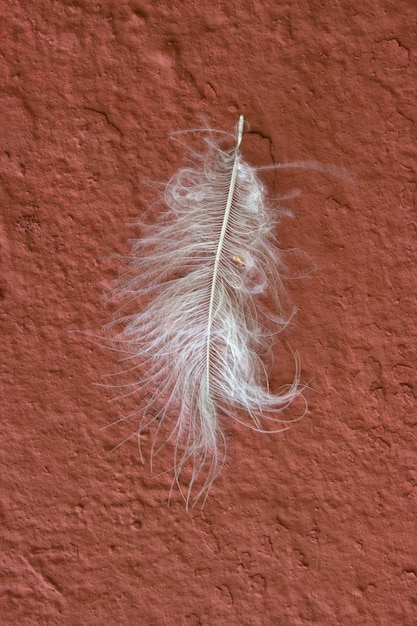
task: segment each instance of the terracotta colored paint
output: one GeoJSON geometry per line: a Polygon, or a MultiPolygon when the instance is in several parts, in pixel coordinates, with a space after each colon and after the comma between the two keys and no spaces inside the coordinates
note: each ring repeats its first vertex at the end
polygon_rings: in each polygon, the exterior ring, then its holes
{"type": "MultiPolygon", "coordinates": [[[[143,0],[2,2],[0,49],[0,302],[2,327],[0,515],[1,519],[0,624],[247,626],[364,625],[414,626],[417,612],[416,333],[416,131],[416,2],[379,0],[324,3],[260,1],[154,2],[143,0]],[[155,190],[144,181],[165,181],[179,168],[187,150],[166,140],[170,131],[196,127],[231,129],[242,111],[252,127],[242,143],[243,158],[258,166],[304,159],[341,166],[357,175],[355,186],[312,171],[264,171],[261,177],[272,199],[299,189],[301,193],[289,203],[295,219],[282,221],[278,234],[292,277],[284,282],[290,303],[300,310],[280,338],[302,357],[301,379],[309,382],[307,415],[287,432],[266,437],[235,424],[227,432],[229,458],[203,509],[186,513],[179,495],[166,506],[171,476],[150,476],[147,455],[152,433],[143,441],[144,467],[133,440],[110,452],[133,429],[130,423],[101,431],[102,427],[136,409],[133,397],[112,404],[112,391],[92,385],[117,367],[118,354],[98,347],[71,330],[98,332],[115,310],[103,307],[103,293],[118,274],[118,256],[130,253],[127,239],[141,237],[141,229],[121,226],[154,215],[155,190]],[[296,251],[297,247],[313,260],[317,271],[296,251]]],[[[291,378],[293,362],[290,350],[270,370],[273,389],[291,378]]]]}

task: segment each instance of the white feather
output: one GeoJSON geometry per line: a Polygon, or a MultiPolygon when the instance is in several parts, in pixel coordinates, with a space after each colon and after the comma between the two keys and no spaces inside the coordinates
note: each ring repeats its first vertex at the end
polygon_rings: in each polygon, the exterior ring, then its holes
{"type": "Polygon", "coordinates": [[[280,303],[282,262],[272,234],[273,221],[265,200],[265,190],[254,168],[244,161],[240,152],[244,121],[241,115],[238,126],[236,145],[226,150],[209,135],[205,140],[208,148],[204,154],[195,156],[194,165],[178,170],[165,186],[164,201],[166,208],[156,224],[149,227],[145,237],[134,241],[128,276],[120,281],[116,294],[132,306],[143,305],[140,310],[115,321],[123,327],[114,340],[134,361],[134,372],[138,362],[146,376],[133,384],[135,390],[152,389],[152,395],[142,415],[139,434],[155,419],[159,422],[158,434],[168,428],[168,439],[174,443],[174,479],[188,504],[205,495],[224,464],[226,444],[222,423],[227,415],[257,431],[268,432],[286,429],[275,424],[285,422],[278,416],[299,393],[299,371],[297,357],[294,380],[273,394],[269,391],[265,367],[261,357],[268,349],[271,339],[267,320],[275,322],[275,332],[289,323],[280,303]],[[263,293],[274,300],[275,313],[269,313],[262,304],[263,293]]]}

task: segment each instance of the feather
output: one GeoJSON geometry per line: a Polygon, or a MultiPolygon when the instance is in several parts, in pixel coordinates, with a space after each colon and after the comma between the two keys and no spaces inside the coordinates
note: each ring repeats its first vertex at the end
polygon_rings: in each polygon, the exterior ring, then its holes
{"type": "Polygon", "coordinates": [[[271,333],[267,329],[273,321],[276,333],[287,324],[290,318],[283,313],[281,275],[283,264],[272,233],[274,224],[266,201],[264,188],[254,168],[243,160],[240,150],[245,121],[242,115],[238,123],[234,147],[224,148],[224,140],[214,140],[212,131],[205,139],[206,150],[203,154],[193,153],[193,163],[178,170],[164,187],[163,199],[165,208],[156,223],[148,227],[144,237],[133,241],[128,273],[119,280],[115,296],[123,299],[122,315],[112,323],[122,325],[114,340],[133,362],[132,372],[138,368],[147,375],[132,384],[134,392],[152,393],[142,413],[138,431],[140,435],[154,420],[158,425],[152,451],[153,456],[158,452],[158,441],[172,442],[174,451],[173,484],[178,486],[188,506],[205,496],[224,464],[226,443],[223,425],[226,415],[259,432],[277,432],[287,428],[280,414],[300,392],[298,357],[293,380],[275,393],[270,392],[263,358],[271,342],[271,333]],[[273,300],[275,312],[269,312],[263,303],[267,294],[269,303],[273,300]],[[134,313],[125,312],[133,305],[134,313]]]}

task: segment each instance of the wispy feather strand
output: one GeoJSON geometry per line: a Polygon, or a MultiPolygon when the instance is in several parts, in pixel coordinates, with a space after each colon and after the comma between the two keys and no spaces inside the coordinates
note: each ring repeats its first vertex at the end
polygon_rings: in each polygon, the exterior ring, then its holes
{"type": "Polygon", "coordinates": [[[167,207],[155,225],[149,227],[145,237],[134,241],[128,277],[121,280],[116,293],[130,303],[145,299],[146,303],[142,310],[118,319],[123,329],[114,339],[130,357],[141,363],[146,376],[136,384],[136,389],[152,388],[153,394],[146,407],[139,428],[139,434],[154,420],[158,420],[160,432],[168,427],[168,439],[174,443],[174,480],[188,505],[205,495],[224,464],[226,443],[220,415],[226,415],[262,433],[286,429],[278,415],[299,393],[299,371],[297,357],[294,380],[274,393],[269,391],[265,367],[261,357],[271,341],[265,318],[275,321],[277,331],[288,323],[288,317],[284,316],[280,299],[282,262],[273,237],[271,215],[266,203],[264,188],[255,169],[243,160],[240,151],[244,122],[243,115],[238,122],[236,145],[226,150],[210,135],[206,137],[207,151],[201,155],[195,155],[193,165],[178,170],[165,186],[164,203],[167,207]],[[269,313],[262,304],[262,294],[274,299],[275,313],[269,313]],[[155,413],[159,398],[163,406],[155,413]]]}

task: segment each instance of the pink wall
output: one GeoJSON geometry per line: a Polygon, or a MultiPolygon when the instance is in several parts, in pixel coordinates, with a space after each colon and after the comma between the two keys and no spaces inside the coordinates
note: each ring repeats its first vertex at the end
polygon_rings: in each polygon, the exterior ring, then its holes
{"type": "MultiPolygon", "coordinates": [[[[0,623],[10,625],[48,624],[165,625],[304,625],[367,624],[412,626],[417,623],[416,314],[416,157],[417,13],[415,0],[319,1],[223,1],[69,0],[3,3],[1,28],[0,147],[0,275],[2,328],[1,521],[0,623]],[[99,430],[134,408],[131,401],[110,404],[111,390],[93,386],[101,375],[115,370],[117,357],[70,330],[97,331],[111,318],[112,308],[104,306],[101,293],[119,271],[115,254],[128,252],[127,240],[133,233],[124,225],[140,217],[156,196],[144,180],[164,180],[179,166],[184,150],[167,139],[169,131],[203,125],[230,130],[243,112],[255,133],[244,137],[242,150],[254,166],[302,158],[344,166],[357,175],[356,184],[308,171],[270,173],[264,177],[273,197],[299,187],[304,194],[289,203],[296,219],[284,221],[278,233],[283,248],[298,247],[313,258],[318,270],[309,277],[287,283],[290,299],[300,309],[284,338],[301,356],[303,380],[310,383],[308,415],[287,432],[267,437],[228,423],[229,458],[203,510],[186,511],[177,494],[166,507],[170,476],[150,477],[148,438],[143,439],[145,466],[141,465],[134,439],[112,453],[111,448],[133,431],[135,425],[99,430]]],[[[281,376],[277,363],[272,381],[281,376]]]]}

